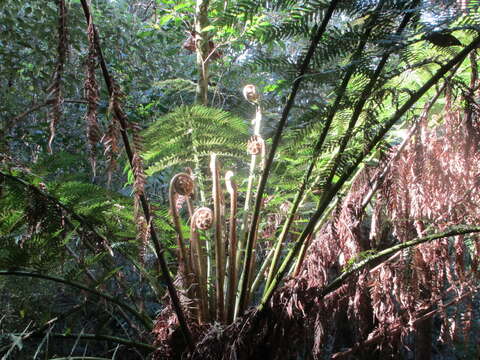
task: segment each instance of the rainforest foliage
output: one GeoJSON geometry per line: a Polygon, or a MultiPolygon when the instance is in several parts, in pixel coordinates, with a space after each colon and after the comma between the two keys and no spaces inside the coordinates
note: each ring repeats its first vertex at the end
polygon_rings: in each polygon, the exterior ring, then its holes
{"type": "Polygon", "coordinates": [[[0,357],[9,359],[475,359],[480,356],[480,81],[478,65],[480,42],[480,0],[66,0],[24,1],[2,0],[0,14],[0,357]]]}

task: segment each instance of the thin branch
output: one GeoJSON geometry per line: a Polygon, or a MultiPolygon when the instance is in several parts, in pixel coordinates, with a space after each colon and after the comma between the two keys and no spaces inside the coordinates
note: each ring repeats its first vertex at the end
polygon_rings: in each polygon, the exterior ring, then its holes
{"type": "Polygon", "coordinates": [[[39,109],[49,105],[53,103],[53,100],[47,100],[45,102],[33,105],[31,108],[18,115],[12,119],[13,124],[14,123],[18,122],[30,114],[34,112],[39,109]]]}
{"type": "MultiPolygon", "coordinates": [[[[147,223],[151,224],[150,229],[151,238],[154,246],[158,261],[157,263],[158,271],[162,276],[167,286],[168,292],[172,301],[173,308],[178,318],[182,333],[189,348],[193,351],[194,345],[192,338],[185,316],[181,307],[180,301],[166,262],[164,256],[164,250],[158,238],[155,227],[151,220],[150,207],[145,195],[142,192],[139,196],[142,207],[147,223]]],[[[87,24],[92,26],[94,31],[94,39],[98,57],[104,79],[110,96],[112,96],[114,91],[114,83],[112,78],[109,73],[100,44],[98,32],[93,22],[93,20],[87,0],[81,0],[81,2],[87,24]]],[[[116,117],[121,125],[120,131],[130,165],[133,170],[133,158],[134,154],[131,147],[127,132],[128,124],[128,120],[123,112],[115,105],[113,109],[116,117]]]]}
{"type": "MultiPolygon", "coordinates": [[[[87,100],[79,99],[64,99],[64,103],[81,104],[88,105],[88,101],[87,100]]],[[[100,105],[98,102],[97,105],[100,105]]]]}
{"type": "MultiPolygon", "coordinates": [[[[21,121],[26,117],[32,113],[44,107],[51,105],[54,101],[51,99],[45,101],[41,103],[34,104],[32,107],[18,115],[11,120],[12,123],[17,123],[21,121]]],[[[85,100],[78,99],[65,99],[64,98],[63,103],[83,104],[87,104],[89,103],[85,100]]]]}

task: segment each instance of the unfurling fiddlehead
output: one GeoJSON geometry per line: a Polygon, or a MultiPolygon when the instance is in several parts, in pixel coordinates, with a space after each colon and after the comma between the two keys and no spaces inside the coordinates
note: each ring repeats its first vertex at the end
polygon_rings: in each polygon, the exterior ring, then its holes
{"type": "Polygon", "coordinates": [[[225,246],[223,234],[222,220],[221,197],[219,166],[216,154],[212,154],[211,157],[210,167],[212,175],[212,179],[213,185],[212,194],[214,205],[215,240],[215,250],[216,272],[216,288],[217,310],[217,321],[225,321],[224,290],[225,262],[225,246]]]}
{"type": "Polygon", "coordinates": [[[188,174],[182,173],[178,173],[172,180],[173,190],[174,188],[175,192],[179,194],[184,196],[188,196],[192,194],[193,192],[194,184],[192,179],[188,174]]]}
{"type": "Polygon", "coordinates": [[[193,193],[194,185],[193,179],[187,174],[183,173],[179,173],[173,177],[170,183],[169,193],[170,207],[176,231],[177,231],[177,241],[179,252],[179,268],[185,272],[184,274],[189,274],[191,273],[185,245],[185,243],[181,227],[180,220],[176,204],[176,199],[177,195],[188,196],[193,193]]]}
{"type": "Polygon", "coordinates": [[[208,305],[207,286],[206,271],[205,256],[198,232],[197,230],[206,230],[210,229],[213,223],[213,214],[212,210],[206,207],[201,207],[194,212],[191,218],[190,232],[191,250],[191,257],[192,267],[197,279],[197,293],[199,313],[199,324],[209,321],[209,312],[208,305]]]}
{"type": "Polygon", "coordinates": [[[203,207],[196,210],[193,216],[192,221],[197,229],[203,230],[207,230],[210,229],[213,223],[213,214],[212,210],[206,207],[203,207]]]}
{"type": "Polygon", "coordinates": [[[258,155],[262,153],[265,143],[264,145],[264,140],[258,135],[253,135],[249,140],[247,144],[247,150],[250,155],[258,155]]]}
{"type": "MultiPolygon", "coordinates": [[[[175,227],[178,235],[179,272],[186,275],[184,285],[188,289],[188,293],[194,303],[198,305],[198,313],[192,312],[194,317],[198,316],[199,324],[215,320],[224,323],[231,323],[234,319],[238,302],[236,298],[240,284],[243,280],[240,276],[240,269],[248,267],[251,274],[254,270],[255,263],[251,255],[247,264],[244,246],[249,221],[248,216],[253,194],[253,187],[258,174],[258,168],[263,167],[263,161],[265,157],[265,143],[260,134],[261,117],[260,97],[254,85],[247,85],[244,90],[245,99],[256,106],[256,114],[252,122],[254,128],[252,137],[247,145],[247,150],[251,156],[251,160],[242,226],[238,240],[237,238],[238,214],[237,209],[238,195],[237,186],[232,179],[234,172],[228,171],[225,175],[225,184],[230,197],[230,210],[228,222],[228,238],[224,229],[225,223],[225,201],[221,184],[219,162],[215,153],[211,155],[210,167],[212,182],[212,190],[213,210],[202,206],[193,212],[192,196],[195,186],[191,170],[187,169],[184,173],[179,173],[172,178],[170,186],[170,205],[175,227]],[[190,247],[187,249],[181,227],[179,208],[186,202],[188,206],[188,215],[190,219],[190,247]],[[200,232],[210,229],[214,224],[214,229],[211,249],[202,241],[200,232]],[[209,273],[208,262],[216,264],[213,273],[209,273]],[[259,165],[259,157],[262,161],[259,165]]],[[[244,280],[249,284],[248,297],[251,293],[250,286],[253,277],[244,280]]]]}
{"type": "Polygon", "coordinates": [[[234,175],[232,171],[228,171],[225,175],[225,181],[228,192],[230,196],[230,208],[229,231],[228,252],[229,250],[228,259],[228,276],[227,299],[227,322],[233,322],[235,302],[235,292],[237,284],[237,275],[235,263],[237,248],[236,220],[237,214],[237,185],[232,179],[233,175],[234,175]]]}
{"type": "Polygon", "coordinates": [[[258,103],[260,99],[260,95],[254,85],[248,84],[250,85],[246,85],[243,90],[243,94],[246,100],[254,104],[258,104],[258,103]]]}
{"type": "MultiPolygon", "coordinates": [[[[257,155],[261,154],[261,167],[263,170],[265,158],[265,144],[263,139],[260,134],[262,115],[260,103],[260,95],[254,85],[246,85],[242,91],[246,100],[255,105],[256,109],[255,117],[252,121],[254,128],[254,133],[247,145],[247,151],[251,154],[251,158],[247,188],[242,225],[240,233],[236,263],[236,270],[239,274],[243,264],[243,271],[238,285],[241,286],[246,281],[250,284],[251,280],[249,275],[248,279],[244,279],[244,274],[250,272],[245,270],[247,267],[249,270],[254,268],[254,257],[246,253],[245,245],[249,223],[248,215],[250,212],[250,206],[252,201],[253,189],[253,185],[256,177],[257,159],[257,155]],[[249,257],[248,266],[244,261],[249,257]]],[[[240,303],[240,296],[236,300],[237,303],[235,313],[244,311],[238,307],[240,303]]]]}

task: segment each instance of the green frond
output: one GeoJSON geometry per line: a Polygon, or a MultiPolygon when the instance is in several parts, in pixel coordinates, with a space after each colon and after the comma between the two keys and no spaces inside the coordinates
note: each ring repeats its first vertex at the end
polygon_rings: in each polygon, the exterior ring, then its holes
{"type": "MultiPolygon", "coordinates": [[[[262,42],[266,42],[299,36],[303,37],[308,34],[320,23],[325,9],[329,7],[330,2],[325,0],[312,0],[294,1],[288,0],[266,1],[242,0],[232,3],[222,15],[217,19],[217,23],[224,26],[234,26],[239,22],[251,25],[247,34],[254,40],[262,42]],[[268,20],[268,14],[273,13],[277,14],[282,13],[282,17],[275,16],[273,22],[272,20],[264,22],[264,18],[257,19],[254,14],[265,14],[268,20]]],[[[351,2],[345,1],[338,5],[337,12],[347,15],[360,18],[373,9],[375,5],[374,2],[351,2]]],[[[406,1],[396,1],[399,6],[406,1]]]]}
{"type": "MultiPolygon", "coordinates": [[[[100,244],[101,240],[92,232],[92,228],[107,239],[111,247],[116,243],[128,245],[121,248],[136,256],[138,249],[137,243],[129,243],[128,239],[135,239],[136,232],[133,216],[133,199],[115,193],[96,185],[76,181],[57,183],[46,183],[45,195],[31,187],[31,183],[38,183],[38,179],[34,178],[29,174],[16,174],[16,178],[2,177],[2,185],[3,195],[0,199],[0,234],[2,245],[0,252],[0,265],[5,268],[14,267],[28,267],[38,269],[54,269],[60,262],[67,263],[71,256],[65,246],[76,247],[79,243],[83,249],[88,242],[95,248],[85,259],[87,266],[92,267],[107,254],[100,244]],[[88,256],[93,256],[96,261],[90,262],[88,256]]],[[[174,239],[169,214],[165,208],[153,211],[155,224],[161,229],[162,241],[168,244],[174,239]]],[[[72,270],[72,276],[80,276],[84,271],[76,264],[72,270]]],[[[75,265],[76,259],[70,259],[75,265]]]]}
{"type": "Polygon", "coordinates": [[[81,202],[85,197],[87,193],[91,200],[105,195],[105,190],[98,186],[91,184],[75,181],[65,183],[55,184],[53,189],[51,191],[57,195],[60,201],[66,205],[73,206],[81,202]]]}
{"type": "Polygon", "coordinates": [[[459,20],[458,22],[460,26],[479,26],[480,24],[480,0],[471,0],[467,2],[466,7],[467,5],[467,10],[459,20]]]}
{"type": "Polygon", "coordinates": [[[200,106],[182,106],[156,120],[144,133],[145,139],[145,148],[149,150],[144,153],[144,158],[148,167],[147,174],[153,174],[171,167],[194,166],[195,157],[203,161],[209,157],[212,152],[222,157],[241,161],[247,157],[245,146],[248,139],[248,125],[246,121],[223,110],[200,106]]]}

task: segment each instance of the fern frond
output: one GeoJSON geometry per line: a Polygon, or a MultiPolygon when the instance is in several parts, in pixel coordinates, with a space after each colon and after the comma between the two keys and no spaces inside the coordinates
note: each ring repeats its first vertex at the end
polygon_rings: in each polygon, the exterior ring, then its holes
{"type": "Polygon", "coordinates": [[[244,149],[249,135],[246,121],[227,112],[218,109],[199,106],[182,106],[160,118],[155,122],[144,132],[147,151],[144,156],[148,169],[148,174],[152,174],[174,166],[192,166],[194,161],[194,155],[201,160],[209,157],[211,152],[215,152],[220,156],[237,160],[245,160],[247,155],[244,149]]]}

